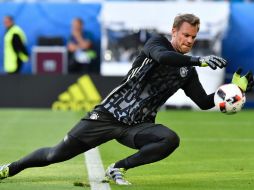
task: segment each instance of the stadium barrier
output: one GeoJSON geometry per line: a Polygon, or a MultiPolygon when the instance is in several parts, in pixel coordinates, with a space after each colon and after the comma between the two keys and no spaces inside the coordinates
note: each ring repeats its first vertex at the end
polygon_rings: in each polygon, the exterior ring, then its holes
{"type": "Polygon", "coordinates": [[[122,77],[105,77],[97,75],[25,75],[2,75],[0,78],[0,85],[1,89],[0,98],[0,108],[52,108],[58,110],[64,110],[68,109],[73,110],[89,110],[110,92],[116,86],[120,83],[122,77]]]}
{"type": "Polygon", "coordinates": [[[83,111],[81,110],[87,111],[91,110],[95,105],[101,102],[101,98],[100,94],[97,89],[90,77],[89,75],[84,75],[77,79],[77,82],[68,87],[67,91],[66,91],[62,93],[58,96],[58,100],[53,103],[52,105],[52,109],[55,110],[60,110],[67,111],[65,110],[79,111],[83,111]]]}
{"type": "MultiPolygon", "coordinates": [[[[96,104],[106,97],[110,91],[120,84],[122,77],[112,76],[88,75],[0,75],[0,108],[51,108],[55,110],[89,110],[96,104]]],[[[183,102],[182,104],[176,104],[175,100],[171,98],[174,103],[166,103],[166,108],[175,108],[179,109],[186,108],[194,108],[183,102]]],[[[247,93],[247,101],[244,108],[254,108],[254,97],[253,93],[247,93]]]]}

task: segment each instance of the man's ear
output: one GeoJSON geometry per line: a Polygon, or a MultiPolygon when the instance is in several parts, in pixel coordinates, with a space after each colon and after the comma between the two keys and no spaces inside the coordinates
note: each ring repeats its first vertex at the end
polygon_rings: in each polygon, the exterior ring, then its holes
{"type": "Polygon", "coordinates": [[[172,37],[175,37],[177,30],[176,28],[172,28],[171,33],[172,31],[172,37]]]}

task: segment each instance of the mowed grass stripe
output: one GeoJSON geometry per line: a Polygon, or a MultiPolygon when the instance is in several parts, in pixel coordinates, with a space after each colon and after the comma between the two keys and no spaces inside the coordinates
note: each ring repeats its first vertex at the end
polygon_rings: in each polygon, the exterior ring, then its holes
{"type": "MultiPolygon", "coordinates": [[[[137,190],[155,189],[156,190],[186,190],[184,189],[193,190],[201,189],[204,190],[222,190],[226,189],[235,190],[254,190],[254,148],[253,150],[254,119],[252,119],[254,112],[250,110],[233,115],[226,115],[216,112],[169,111],[159,112],[156,123],[162,123],[177,132],[181,139],[181,145],[171,156],[159,162],[132,169],[127,172],[127,179],[134,184],[132,189],[137,190]]],[[[105,166],[127,156],[137,151],[126,148],[114,141],[101,146],[101,153],[105,166]],[[109,154],[113,155],[110,158],[109,154]]],[[[118,186],[112,186],[112,190],[125,189],[118,186]]]]}
{"type": "MultiPolygon", "coordinates": [[[[0,109],[0,164],[16,160],[38,148],[52,146],[58,143],[72,127],[82,117],[83,113],[65,112],[53,112],[50,110],[42,109],[0,109]]],[[[85,189],[90,189],[86,169],[84,166],[84,161],[83,154],[68,161],[41,168],[33,168],[26,170],[14,177],[1,181],[0,182],[0,189],[3,190],[62,190],[70,190],[80,188],[73,185],[74,182],[81,182],[86,186],[85,189]]]]}
{"type": "MultiPolygon", "coordinates": [[[[133,183],[133,187],[126,187],[111,185],[112,190],[131,188],[133,190],[172,190],[200,190],[219,190],[223,189],[254,190],[254,163],[253,154],[254,156],[253,141],[254,127],[253,111],[246,111],[230,116],[224,115],[220,113],[212,112],[172,111],[163,111],[158,114],[157,123],[162,123],[177,132],[181,139],[181,145],[171,156],[159,162],[152,164],[132,169],[127,172],[127,179],[133,183]]],[[[82,117],[83,113],[61,112],[53,112],[49,110],[36,110],[24,109],[18,110],[8,109],[10,110],[0,109],[0,163],[4,163],[15,160],[37,148],[44,146],[51,146],[59,142],[78,120],[82,117]]],[[[34,189],[43,190],[70,189],[90,189],[86,170],[83,165],[84,161],[82,155],[66,162],[53,165],[43,168],[35,168],[27,170],[16,176],[0,182],[0,190],[30,190],[34,189]],[[82,182],[86,187],[77,187],[73,186],[73,182],[82,182]]],[[[137,151],[125,147],[114,141],[101,145],[100,150],[104,167],[137,151]]]]}

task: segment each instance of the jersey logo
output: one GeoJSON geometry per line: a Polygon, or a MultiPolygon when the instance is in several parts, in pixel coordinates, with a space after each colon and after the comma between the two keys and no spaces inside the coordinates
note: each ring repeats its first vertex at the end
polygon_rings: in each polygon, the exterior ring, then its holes
{"type": "Polygon", "coordinates": [[[90,117],[89,118],[93,120],[97,120],[99,117],[98,113],[94,112],[90,115],[90,117]]]}
{"type": "Polygon", "coordinates": [[[181,67],[180,70],[180,76],[183,78],[187,76],[188,75],[188,71],[187,67],[181,67]]]}

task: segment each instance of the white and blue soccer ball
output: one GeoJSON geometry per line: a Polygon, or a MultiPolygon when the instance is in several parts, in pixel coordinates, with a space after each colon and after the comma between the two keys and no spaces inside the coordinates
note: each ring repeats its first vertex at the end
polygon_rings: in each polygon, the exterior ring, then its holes
{"type": "Polygon", "coordinates": [[[243,108],[245,101],[246,103],[246,98],[245,93],[241,91],[241,90],[237,85],[233,84],[225,84],[221,86],[216,90],[214,97],[215,106],[223,113],[228,114],[233,114],[238,112],[243,108]]]}

